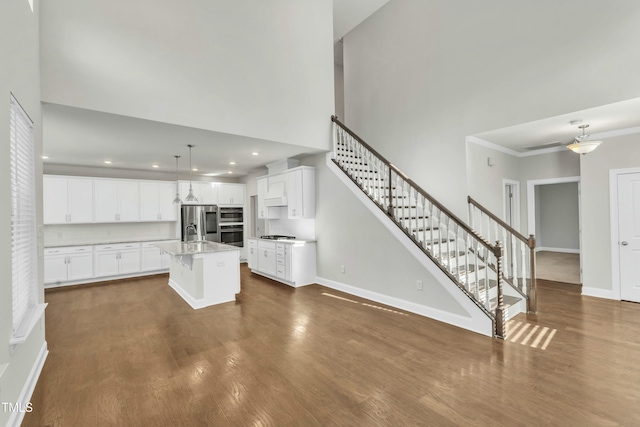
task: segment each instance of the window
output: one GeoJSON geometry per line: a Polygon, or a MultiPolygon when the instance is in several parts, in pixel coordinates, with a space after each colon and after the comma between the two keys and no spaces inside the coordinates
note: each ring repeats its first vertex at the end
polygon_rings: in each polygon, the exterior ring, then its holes
{"type": "Polygon", "coordinates": [[[38,269],[36,218],[35,169],[33,124],[16,99],[11,95],[10,116],[10,148],[12,227],[12,302],[13,336],[12,343],[19,343],[24,341],[44,310],[44,304],[37,305],[38,269]]]}

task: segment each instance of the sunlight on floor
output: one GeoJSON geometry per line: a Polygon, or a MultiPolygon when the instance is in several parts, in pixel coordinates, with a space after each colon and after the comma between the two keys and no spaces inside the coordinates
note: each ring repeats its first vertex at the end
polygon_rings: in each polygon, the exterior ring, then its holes
{"type": "Polygon", "coordinates": [[[557,329],[552,329],[538,325],[533,325],[528,323],[518,322],[509,322],[507,326],[509,334],[506,340],[513,342],[518,342],[522,345],[528,345],[533,348],[539,348],[542,350],[546,350],[546,349],[557,332],[557,329]],[[538,347],[542,343],[542,346],[538,347]],[[532,325],[533,327],[529,329],[532,325]]]}
{"type": "Polygon", "coordinates": [[[360,302],[346,298],[335,295],[328,293],[322,293],[323,296],[325,296],[345,301],[357,304],[360,304],[367,307],[374,308],[380,310],[397,314],[405,316],[409,316],[409,314],[390,309],[384,307],[373,305],[368,303],[360,302]]]}

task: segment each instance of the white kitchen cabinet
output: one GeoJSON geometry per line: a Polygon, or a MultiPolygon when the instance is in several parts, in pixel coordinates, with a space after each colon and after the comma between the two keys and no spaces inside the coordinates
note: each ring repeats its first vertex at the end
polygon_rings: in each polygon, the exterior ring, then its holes
{"type": "Polygon", "coordinates": [[[291,245],[283,243],[276,243],[276,276],[280,279],[287,281],[291,281],[291,245]]]}
{"type": "Polygon", "coordinates": [[[287,173],[287,177],[288,217],[291,219],[315,218],[315,170],[312,168],[297,168],[297,169],[287,173]]]}
{"type": "Polygon", "coordinates": [[[177,206],[172,203],[173,199],[175,198],[176,184],[168,182],[143,182],[140,182],[140,221],[177,221],[177,206]]]}
{"type": "Polygon", "coordinates": [[[247,256],[248,263],[248,267],[251,269],[256,269],[258,268],[258,264],[257,260],[258,258],[258,254],[257,241],[254,239],[249,239],[247,240],[248,244],[248,258],[247,256]]]}
{"type": "Polygon", "coordinates": [[[96,222],[136,222],[140,220],[140,199],[139,182],[131,180],[109,180],[97,179],[94,181],[95,193],[95,214],[96,222]]]}
{"type": "Polygon", "coordinates": [[[275,242],[258,241],[258,269],[259,271],[268,275],[275,276],[277,271],[276,254],[276,246],[275,242]]]}
{"type": "Polygon", "coordinates": [[[280,217],[280,212],[279,208],[275,207],[269,207],[265,206],[265,198],[268,192],[269,181],[268,177],[264,177],[256,180],[257,184],[257,199],[258,219],[276,219],[280,217]]]}
{"type": "Polygon", "coordinates": [[[256,260],[252,261],[250,252],[249,259],[249,266],[252,272],[268,277],[294,287],[304,286],[316,282],[316,245],[315,241],[300,240],[298,241],[265,241],[258,239],[249,239],[249,248],[251,251],[252,241],[257,247],[256,260]]]}
{"type": "Polygon", "coordinates": [[[54,248],[45,249],[44,254],[44,283],[47,284],[76,281],[86,279],[93,277],[93,251],[92,246],[78,246],[76,247],[54,248]]]}
{"type": "Polygon", "coordinates": [[[94,252],[95,276],[100,277],[129,274],[141,271],[140,260],[140,243],[121,243],[123,244],[103,245],[96,245],[94,252]]]}
{"type": "Polygon", "coordinates": [[[43,218],[44,224],[92,223],[94,219],[93,214],[93,180],[89,178],[69,177],[46,175],[43,178],[43,218]]]}
{"type": "Polygon", "coordinates": [[[201,197],[201,204],[218,204],[218,183],[200,183],[199,185],[201,197]]]}
{"type": "MultiPolygon", "coordinates": [[[[141,271],[145,272],[148,271],[165,270],[169,268],[171,256],[165,253],[153,244],[157,243],[159,242],[145,242],[141,244],[141,271]]],[[[166,240],[161,242],[167,242],[166,240]]]]}
{"type": "Polygon", "coordinates": [[[217,203],[221,205],[244,205],[245,195],[245,184],[239,184],[219,183],[217,187],[218,189],[218,199],[217,203]]]}

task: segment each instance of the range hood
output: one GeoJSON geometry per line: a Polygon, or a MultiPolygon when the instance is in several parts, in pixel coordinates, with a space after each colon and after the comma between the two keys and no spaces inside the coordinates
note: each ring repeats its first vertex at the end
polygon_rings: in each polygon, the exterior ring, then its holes
{"type": "Polygon", "coordinates": [[[283,206],[287,206],[286,186],[284,181],[280,182],[270,183],[264,202],[266,207],[283,206]]]}

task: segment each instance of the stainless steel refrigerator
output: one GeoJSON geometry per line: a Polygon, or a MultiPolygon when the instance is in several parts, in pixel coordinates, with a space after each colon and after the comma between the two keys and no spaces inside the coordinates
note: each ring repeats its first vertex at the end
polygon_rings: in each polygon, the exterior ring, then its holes
{"type": "Polygon", "coordinates": [[[182,205],[181,210],[181,237],[183,242],[196,241],[209,241],[220,242],[220,234],[218,228],[218,205],[182,205]]]}

